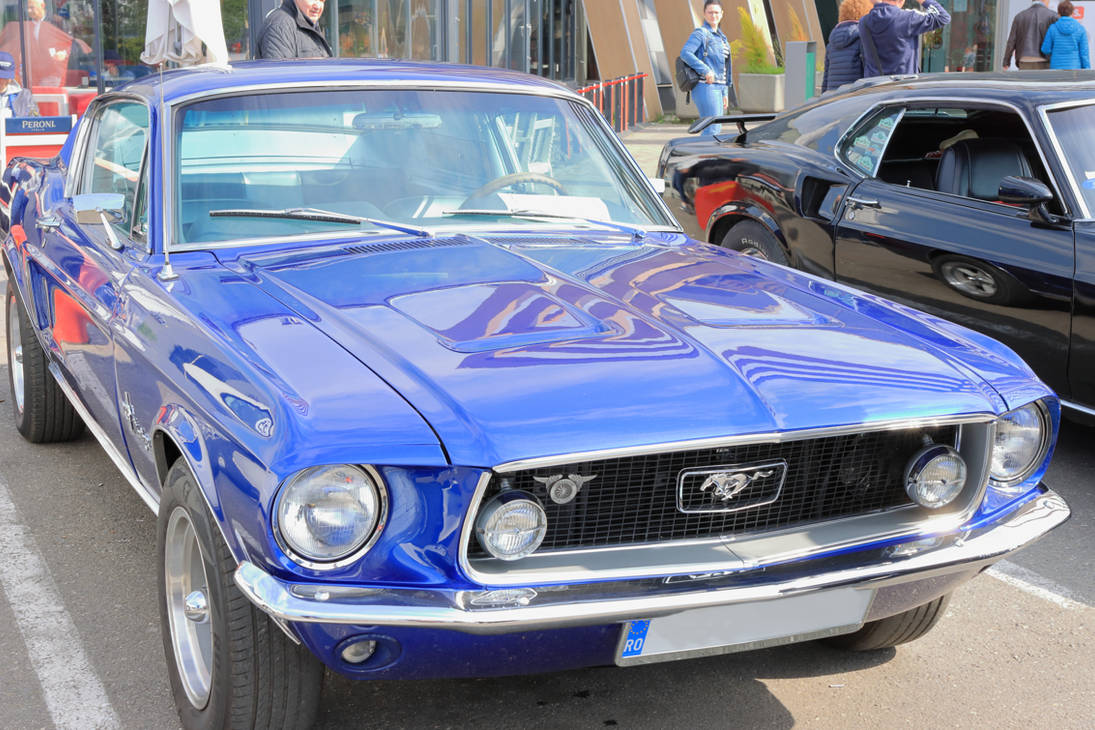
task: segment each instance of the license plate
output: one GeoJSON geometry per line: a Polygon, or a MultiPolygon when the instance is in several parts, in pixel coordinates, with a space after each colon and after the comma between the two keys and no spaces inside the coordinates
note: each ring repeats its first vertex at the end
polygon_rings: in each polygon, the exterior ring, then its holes
{"type": "Polygon", "coordinates": [[[628,622],[622,631],[616,661],[621,666],[736,652],[846,633],[861,627],[874,591],[844,588],[771,600],[687,610],[670,616],[628,622]]]}

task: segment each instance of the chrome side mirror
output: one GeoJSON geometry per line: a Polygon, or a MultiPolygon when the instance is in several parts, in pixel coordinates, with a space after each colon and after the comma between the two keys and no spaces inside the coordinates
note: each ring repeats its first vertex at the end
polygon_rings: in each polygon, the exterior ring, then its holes
{"type": "Polygon", "coordinates": [[[81,224],[102,224],[113,249],[120,250],[124,247],[113,232],[112,223],[120,220],[124,217],[125,203],[125,195],[118,193],[86,193],[73,196],[73,207],[75,211],[77,222],[81,224]]]}
{"type": "Polygon", "coordinates": [[[664,179],[657,177],[648,177],[648,180],[655,192],[659,195],[663,195],[666,189],[666,184],[664,179]]]}

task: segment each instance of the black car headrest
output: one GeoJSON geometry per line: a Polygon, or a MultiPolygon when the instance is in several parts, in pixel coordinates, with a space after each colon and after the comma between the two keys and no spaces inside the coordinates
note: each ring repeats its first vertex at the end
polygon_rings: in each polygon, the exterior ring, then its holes
{"type": "Polygon", "coordinates": [[[1004,176],[1031,176],[1031,168],[1019,144],[1011,140],[1003,139],[982,138],[961,140],[945,150],[939,164],[936,174],[936,187],[938,191],[993,201],[997,198],[999,185],[1004,176]]]}

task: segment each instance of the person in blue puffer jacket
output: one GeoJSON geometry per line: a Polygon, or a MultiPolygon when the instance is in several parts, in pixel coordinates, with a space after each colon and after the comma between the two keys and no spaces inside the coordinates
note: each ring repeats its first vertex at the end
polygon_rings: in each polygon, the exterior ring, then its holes
{"type": "MultiPolygon", "coordinates": [[[[701,118],[725,114],[729,103],[729,85],[731,80],[730,44],[724,33],[718,27],[723,15],[721,0],[704,0],[704,24],[692,31],[680,53],[681,59],[700,75],[701,79],[691,92],[701,118]]],[[[721,132],[721,125],[710,125],[703,130],[703,134],[713,135],[721,132]]]]}
{"type": "Polygon", "coordinates": [[[831,32],[826,50],[825,66],[822,84],[822,92],[856,81],[863,77],[863,61],[858,22],[872,7],[872,0],[843,0],[839,6],[838,23],[831,32]]]}
{"type": "Polygon", "coordinates": [[[1090,69],[1087,33],[1083,26],[1072,17],[1074,6],[1070,0],[1063,0],[1057,8],[1060,18],[1048,28],[1041,49],[1042,54],[1050,57],[1050,69],[1090,69]]]}

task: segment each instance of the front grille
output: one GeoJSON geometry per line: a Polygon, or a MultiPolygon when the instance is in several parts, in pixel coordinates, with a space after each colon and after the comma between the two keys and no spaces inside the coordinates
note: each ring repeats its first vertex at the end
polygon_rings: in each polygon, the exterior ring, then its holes
{"type": "MultiPolygon", "coordinates": [[[[777,443],[764,443],[591,461],[493,476],[482,504],[486,503],[505,486],[530,492],[538,496],[547,514],[548,532],[538,552],[661,542],[763,532],[887,510],[912,504],[903,487],[904,471],[909,460],[927,441],[955,445],[957,426],[873,432],[777,443]],[[764,497],[775,493],[769,468],[759,470],[768,476],[757,481],[760,492],[750,499],[748,489],[727,501],[712,500],[710,488],[702,496],[695,493],[702,479],[685,478],[683,501],[687,514],[678,505],[678,477],[686,470],[745,465],[763,466],[781,462],[786,464],[782,487],[774,501],[764,497]],[[576,497],[564,504],[556,504],[548,494],[557,477],[595,477],[581,484],[576,497]],[[737,511],[693,511],[705,499],[713,509],[726,506],[737,511]]],[[[471,557],[486,556],[474,536],[468,549],[471,557]]]]}

